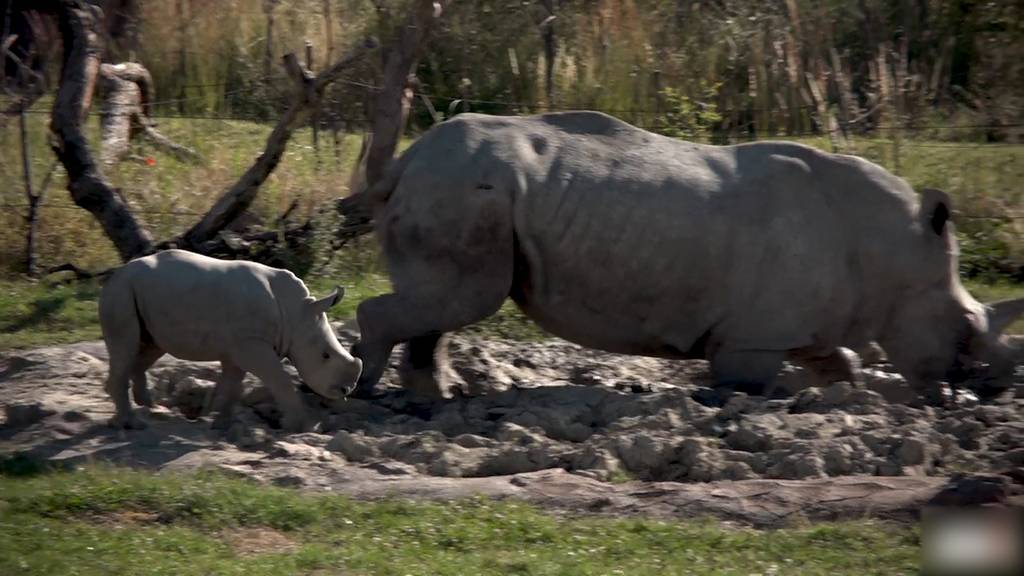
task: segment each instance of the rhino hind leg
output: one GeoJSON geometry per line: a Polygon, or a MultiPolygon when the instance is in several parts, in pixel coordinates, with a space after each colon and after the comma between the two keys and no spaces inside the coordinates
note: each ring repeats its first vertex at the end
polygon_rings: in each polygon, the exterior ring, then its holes
{"type": "Polygon", "coordinates": [[[733,349],[723,348],[712,354],[710,360],[711,370],[718,390],[725,392],[737,391],[750,395],[763,396],[782,367],[786,354],[782,351],[733,349]]]}
{"type": "Polygon", "coordinates": [[[448,396],[435,352],[442,335],[481,320],[497,312],[511,291],[514,265],[514,245],[510,196],[495,189],[485,192],[473,188],[470,194],[456,196],[457,210],[437,211],[431,207],[448,197],[445,192],[426,188],[409,197],[409,206],[400,203],[377,231],[384,240],[384,252],[395,292],[362,301],[356,313],[362,337],[352,350],[364,363],[357,389],[357,395],[368,396],[372,394],[387,365],[392,348],[400,342],[411,342],[410,355],[407,359],[405,383],[415,386],[418,392],[434,396],[448,396]],[[427,218],[418,212],[405,218],[401,210],[415,210],[421,201],[433,217],[427,218]]]}
{"type": "Polygon", "coordinates": [[[108,372],[105,389],[110,396],[115,406],[115,414],[108,423],[114,428],[142,429],[146,424],[134,414],[129,396],[130,383],[141,346],[141,329],[133,306],[131,307],[120,306],[109,297],[101,299],[100,317],[103,334],[109,357],[108,372]]]}
{"type": "Polygon", "coordinates": [[[158,359],[164,355],[164,351],[155,345],[142,346],[136,357],[134,366],[131,373],[132,389],[132,397],[137,405],[153,408],[154,404],[148,386],[147,371],[158,359]]]}

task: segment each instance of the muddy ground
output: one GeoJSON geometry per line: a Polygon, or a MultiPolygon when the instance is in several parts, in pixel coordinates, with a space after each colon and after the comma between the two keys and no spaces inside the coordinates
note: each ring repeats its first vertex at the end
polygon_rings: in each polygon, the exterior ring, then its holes
{"type": "MultiPolygon", "coordinates": [[[[384,376],[390,392],[372,401],[350,399],[329,404],[307,393],[307,405],[321,420],[316,432],[289,435],[276,430],[278,414],[266,391],[250,376],[237,423],[226,433],[214,432],[199,411],[218,371],[217,364],[184,362],[165,356],[148,374],[159,408],[142,414],[150,425],[143,431],[116,431],[105,426],[113,407],[103,390],[107,358],[101,341],[0,355],[0,402],[7,416],[0,428],[0,456],[18,454],[65,464],[105,460],[164,471],[211,467],[274,484],[333,491],[367,499],[389,496],[446,499],[478,494],[518,498],[549,507],[576,512],[687,517],[708,515],[760,526],[780,525],[794,518],[823,519],[873,517],[910,518],[930,498],[1019,501],[1024,463],[1024,363],[1018,363],[1014,390],[984,405],[968,395],[953,409],[907,407],[907,388],[885,363],[870,366],[865,389],[839,383],[824,389],[809,388],[799,369],[787,367],[780,381],[790,397],[775,399],[734,395],[723,404],[712,400],[706,363],[669,361],[605,354],[555,340],[535,344],[459,337],[452,341],[451,356],[456,376],[473,395],[446,401],[420,401],[397,389],[394,369],[384,376]],[[962,473],[989,475],[963,479],[962,473]]],[[[340,327],[343,342],[350,343],[355,334],[340,327]]]]}

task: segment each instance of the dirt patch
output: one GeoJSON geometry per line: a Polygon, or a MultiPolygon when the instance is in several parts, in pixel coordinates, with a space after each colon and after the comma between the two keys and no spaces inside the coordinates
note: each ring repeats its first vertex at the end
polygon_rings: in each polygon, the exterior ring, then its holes
{"type": "MultiPolygon", "coordinates": [[[[872,516],[907,517],[945,485],[950,475],[962,472],[994,472],[1024,466],[1024,366],[1018,365],[1014,390],[985,405],[967,396],[956,409],[913,408],[898,402],[907,387],[884,363],[871,366],[865,389],[843,383],[812,389],[799,369],[787,366],[779,381],[793,395],[774,399],[737,394],[720,403],[711,393],[706,362],[676,362],[601,353],[562,342],[524,343],[463,338],[452,343],[454,376],[476,395],[447,401],[422,401],[397,388],[394,367],[384,377],[387,393],[379,399],[327,402],[309,393],[304,399],[322,423],[317,432],[285,435],[275,428],[279,414],[267,392],[250,377],[237,423],[225,434],[210,430],[208,417],[194,419],[218,372],[217,364],[188,363],[165,357],[150,372],[151,388],[161,407],[142,415],[151,425],[143,431],[114,431],[104,425],[113,408],[103,389],[106,367],[103,343],[94,342],[8,354],[0,384],[0,401],[8,417],[0,431],[0,455],[17,453],[58,463],[103,460],[155,469],[183,470],[208,467],[274,484],[340,492],[363,498],[398,496],[444,500],[474,494],[520,498],[547,506],[605,514],[706,515],[760,525],[775,525],[801,515],[811,519],[872,516]]],[[[353,335],[342,330],[343,342],[353,335]]]]}
{"type": "Polygon", "coordinates": [[[250,556],[266,554],[287,553],[295,551],[300,547],[297,543],[281,532],[267,527],[240,527],[220,532],[221,536],[230,546],[235,553],[240,556],[250,556]]]}

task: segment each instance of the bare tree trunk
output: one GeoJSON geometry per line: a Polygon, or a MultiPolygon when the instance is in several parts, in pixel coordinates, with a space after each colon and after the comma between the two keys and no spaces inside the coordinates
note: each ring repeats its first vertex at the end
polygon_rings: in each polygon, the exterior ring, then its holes
{"type": "Polygon", "coordinates": [[[179,39],[178,80],[180,84],[177,106],[180,114],[185,112],[186,94],[185,84],[187,77],[187,31],[188,25],[185,10],[185,0],[177,0],[177,8],[179,19],[179,27],[178,31],[179,39]]]}
{"type": "Polygon", "coordinates": [[[272,70],[273,54],[273,41],[274,11],[277,4],[277,0],[264,0],[263,5],[263,10],[266,16],[266,39],[264,57],[264,82],[269,84],[272,70]]]}
{"type": "MultiPolygon", "coordinates": [[[[318,133],[319,123],[319,103],[313,110],[311,122],[312,134],[312,142],[316,165],[319,168],[321,164],[318,133]]],[[[306,66],[307,70],[313,73],[314,67],[313,45],[311,41],[306,40],[305,44],[306,66]]]]}
{"type": "Polygon", "coordinates": [[[323,0],[323,11],[325,27],[326,53],[325,61],[330,62],[333,57],[334,46],[333,37],[333,24],[331,18],[331,0],[323,0]]]}
{"type": "Polygon", "coordinates": [[[381,178],[392,159],[404,126],[403,119],[411,103],[412,92],[408,90],[409,78],[429,38],[435,23],[441,12],[441,3],[433,0],[416,0],[410,14],[395,32],[392,45],[385,50],[383,56],[383,77],[380,89],[374,98],[371,122],[373,137],[368,152],[366,166],[366,184],[371,186],[381,178]]]}
{"type": "Polygon", "coordinates": [[[544,45],[545,57],[545,83],[547,104],[549,108],[553,107],[555,103],[554,69],[556,54],[555,32],[554,25],[556,17],[555,13],[554,0],[544,0],[543,3],[548,15],[540,24],[541,32],[544,45]]]}
{"type": "Polygon", "coordinates": [[[53,107],[51,127],[54,138],[53,150],[68,174],[68,188],[75,203],[93,214],[115,246],[124,261],[150,250],[152,246],[151,236],[135,218],[122,195],[104,179],[90,152],[82,127],[91,103],[99,67],[102,48],[97,19],[100,15],[96,7],[80,2],[61,2],[59,9],[59,24],[64,44],[63,66],[58,90],[53,107]]]}
{"type": "Polygon", "coordinates": [[[20,114],[20,121],[22,164],[26,198],[28,203],[26,242],[26,272],[32,277],[38,272],[35,257],[35,237],[38,224],[38,206],[42,199],[42,192],[36,193],[33,189],[30,150],[28,142],[28,129],[26,108],[23,107],[20,114]]]}

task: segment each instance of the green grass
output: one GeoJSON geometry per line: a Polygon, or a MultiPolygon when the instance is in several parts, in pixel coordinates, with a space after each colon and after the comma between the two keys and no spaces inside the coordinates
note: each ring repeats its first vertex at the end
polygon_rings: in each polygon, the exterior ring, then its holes
{"type": "Polygon", "coordinates": [[[0,477],[0,574],[105,574],[246,574],[366,574],[537,574],[653,574],[916,574],[919,536],[915,528],[868,521],[824,524],[765,531],[727,527],[715,521],[667,521],[556,516],[520,503],[473,499],[437,504],[390,500],[366,504],[335,495],[312,495],[207,473],[184,476],[94,467],[76,471],[0,477]],[[268,550],[242,550],[235,541],[247,534],[271,534],[268,550]]]}

